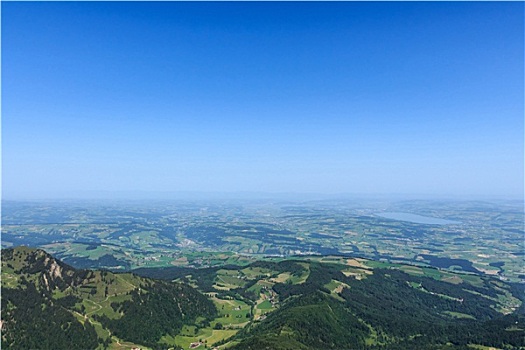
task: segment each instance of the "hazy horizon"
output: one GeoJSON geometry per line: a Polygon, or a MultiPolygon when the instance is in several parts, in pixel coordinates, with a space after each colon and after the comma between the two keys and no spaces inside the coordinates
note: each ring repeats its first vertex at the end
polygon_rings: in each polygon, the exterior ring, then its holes
{"type": "Polygon", "coordinates": [[[524,3],[520,2],[393,2],[389,3],[335,2],[216,2],[2,2],[2,196],[3,200],[67,198],[163,198],[173,194],[240,194],[330,196],[356,195],[467,198],[524,198],[524,3]]]}
{"type": "Polygon", "coordinates": [[[336,193],[302,192],[272,192],[238,191],[224,192],[214,191],[210,192],[202,191],[79,191],[79,192],[59,194],[55,193],[25,196],[9,197],[3,196],[2,201],[23,202],[69,202],[98,201],[102,203],[114,201],[118,202],[122,201],[139,202],[174,202],[181,201],[210,202],[227,200],[252,201],[256,202],[267,201],[313,202],[318,201],[351,201],[355,202],[375,200],[384,201],[448,201],[452,202],[459,201],[478,201],[495,202],[504,201],[525,203],[523,196],[495,195],[468,195],[413,193],[352,193],[348,192],[336,193]]]}

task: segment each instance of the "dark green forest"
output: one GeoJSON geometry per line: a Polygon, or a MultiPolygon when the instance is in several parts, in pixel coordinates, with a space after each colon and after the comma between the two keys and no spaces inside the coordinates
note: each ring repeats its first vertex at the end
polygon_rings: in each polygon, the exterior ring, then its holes
{"type": "Polygon", "coordinates": [[[85,305],[100,305],[101,309],[96,311],[104,311],[101,303],[94,300],[107,300],[112,296],[107,292],[112,288],[129,288],[129,292],[119,295],[127,300],[111,302],[111,308],[121,317],[111,319],[104,315],[91,314],[92,319],[97,321],[114,336],[156,349],[167,348],[158,342],[164,334],[178,334],[183,324],[192,324],[198,317],[204,322],[209,322],[217,313],[215,305],[197,290],[185,284],[133,277],[126,281],[118,281],[117,275],[107,271],[77,270],[55,259],[44,251],[24,248],[20,250],[6,249],[2,250],[2,278],[17,281],[9,286],[3,283],[1,296],[2,308],[2,349],[106,349],[112,341],[109,337],[101,337],[87,317],[85,305]],[[6,270],[13,270],[9,274],[6,270]]]}
{"type": "MultiPolygon", "coordinates": [[[[238,336],[242,343],[232,349],[293,349],[297,342],[309,349],[426,349],[466,348],[470,343],[505,349],[525,348],[525,315],[523,306],[510,315],[502,315],[492,308],[493,302],[485,296],[496,293],[488,281],[486,286],[477,288],[472,285],[443,283],[427,277],[415,277],[394,269],[377,269],[367,279],[357,280],[344,276],[337,267],[312,263],[310,275],[306,283],[298,285],[280,284],[274,286],[274,290],[288,301],[260,324],[244,329],[238,336]],[[332,279],[336,279],[347,283],[351,288],[344,288],[341,295],[345,301],[334,300],[324,289],[323,285],[332,279]],[[476,319],[458,319],[449,317],[446,311],[472,315],[476,319]],[[410,286],[410,282],[419,283],[428,291],[435,293],[423,292],[410,286]],[[371,328],[375,334],[375,344],[367,344],[365,340],[371,336],[371,328]],[[438,295],[441,291],[458,299],[444,298],[438,295]]],[[[522,289],[517,286],[513,290],[517,297],[523,298],[522,289]]]]}
{"type": "Polygon", "coordinates": [[[54,300],[49,293],[37,289],[33,283],[23,281],[19,289],[2,288],[2,319],[4,323],[2,330],[2,349],[95,349],[102,341],[97,335],[94,328],[89,322],[81,323],[61,303],[54,300]]]}
{"type": "Polygon", "coordinates": [[[96,317],[102,324],[120,338],[125,339],[154,348],[162,349],[169,346],[159,344],[160,338],[166,334],[178,334],[184,324],[193,324],[197,317],[205,318],[205,322],[209,322],[217,313],[215,306],[201,294],[195,292],[190,286],[178,283],[172,284],[159,281],[150,285],[145,293],[135,289],[130,293],[132,298],[121,303],[112,303],[111,306],[115,311],[124,314],[120,319],[111,319],[106,316],[96,317]]]}
{"type": "Polygon", "coordinates": [[[222,329],[225,325],[216,321],[222,315],[209,295],[221,300],[237,300],[249,306],[241,313],[246,322],[232,337],[202,347],[225,346],[232,350],[257,349],[285,350],[350,349],[394,350],[409,349],[472,349],[472,344],[501,349],[525,349],[525,313],[523,285],[501,281],[487,276],[476,276],[476,283],[470,283],[468,277],[452,283],[427,276],[410,274],[393,267],[368,269],[363,279],[343,272],[349,267],[339,264],[313,261],[285,260],[279,262],[259,261],[247,266],[230,265],[219,268],[193,269],[176,267],[141,269],[132,274],[117,274],[107,271],[76,270],[42,251],[25,248],[17,250],[7,249],[2,251],[2,349],[108,349],[113,337],[154,349],[181,348],[175,344],[162,342],[165,335],[177,336],[187,324],[197,328],[222,329]],[[232,280],[239,281],[238,286],[219,291],[213,288],[220,271],[231,273],[232,280]],[[265,310],[264,317],[253,318],[260,293],[265,293],[276,306],[265,310]],[[259,292],[256,288],[262,280],[267,282],[283,273],[301,282],[275,282],[259,292]],[[512,312],[501,313],[501,300],[521,300],[521,306],[512,312]],[[102,336],[92,322],[111,336],[102,336]],[[86,306],[95,306],[88,319],[86,306]],[[252,273],[250,279],[241,272],[252,273]]]}

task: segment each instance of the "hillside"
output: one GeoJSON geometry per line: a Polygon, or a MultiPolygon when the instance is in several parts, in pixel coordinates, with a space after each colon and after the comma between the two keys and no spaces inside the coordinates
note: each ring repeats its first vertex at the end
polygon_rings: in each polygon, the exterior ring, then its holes
{"type": "Polygon", "coordinates": [[[250,306],[254,319],[226,343],[233,349],[416,349],[464,349],[473,346],[503,349],[525,349],[525,320],[523,304],[523,285],[508,283],[490,277],[464,274],[406,265],[391,265],[367,262],[378,267],[372,269],[362,261],[349,259],[346,264],[308,261],[257,262],[246,267],[229,266],[196,270],[182,268],[144,269],[136,270],[139,274],[171,279],[178,278],[218,297],[242,301],[250,306]]]}
{"type": "Polygon", "coordinates": [[[217,312],[215,305],[196,290],[184,284],[158,281],[129,274],[116,274],[104,271],[77,270],[63,263],[41,250],[20,247],[2,250],[2,349],[60,349],[129,348],[135,345],[146,346],[153,348],[163,348],[161,338],[167,335],[177,335],[185,324],[195,324],[198,318],[200,322],[209,322],[217,312]]]}
{"type": "Polygon", "coordinates": [[[457,273],[424,267],[382,263],[371,260],[321,257],[304,260],[259,261],[246,266],[226,265],[201,269],[179,267],[139,269],[130,274],[75,269],[40,250],[20,247],[2,250],[2,347],[8,349],[130,349],[134,347],[161,349],[215,348],[236,350],[253,349],[291,350],[342,349],[504,349],[525,349],[525,326],[523,285],[506,282],[487,276],[457,273]]]}
{"type": "Polygon", "coordinates": [[[297,342],[307,349],[419,349],[463,348],[473,344],[502,348],[523,348],[525,344],[525,318],[522,309],[508,315],[503,315],[494,310],[499,292],[490,286],[474,288],[465,284],[450,285],[427,278],[418,278],[396,270],[376,269],[373,274],[362,280],[353,280],[326,266],[311,266],[311,278],[301,285],[297,286],[283,284],[274,286],[280,296],[287,295],[282,307],[270,315],[258,325],[244,330],[238,337],[239,344],[231,349],[260,349],[268,347],[274,349],[286,349],[295,348],[284,344],[297,342]],[[333,281],[341,281],[346,285],[335,294],[327,287],[338,285],[333,281]]]}

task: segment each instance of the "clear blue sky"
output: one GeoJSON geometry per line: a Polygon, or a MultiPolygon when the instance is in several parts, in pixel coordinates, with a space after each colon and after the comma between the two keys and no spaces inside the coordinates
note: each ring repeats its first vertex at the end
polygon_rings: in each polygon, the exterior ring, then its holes
{"type": "Polygon", "coordinates": [[[524,184],[524,3],[419,3],[334,2],[330,3],[276,2],[248,3],[20,2],[2,2],[2,187],[4,199],[78,196],[93,191],[229,191],[467,195],[496,195],[522,197],[524,184]]]}

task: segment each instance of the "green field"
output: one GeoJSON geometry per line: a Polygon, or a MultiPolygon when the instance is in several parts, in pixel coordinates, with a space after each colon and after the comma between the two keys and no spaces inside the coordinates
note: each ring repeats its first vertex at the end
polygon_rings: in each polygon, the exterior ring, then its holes
{"type": "Polygon", "coordinates": [[[263,310],[269,310],[273,309],[273,307],[270,301],[266,300],[265,300],[257,306],[258,309],[263,310]]]}

